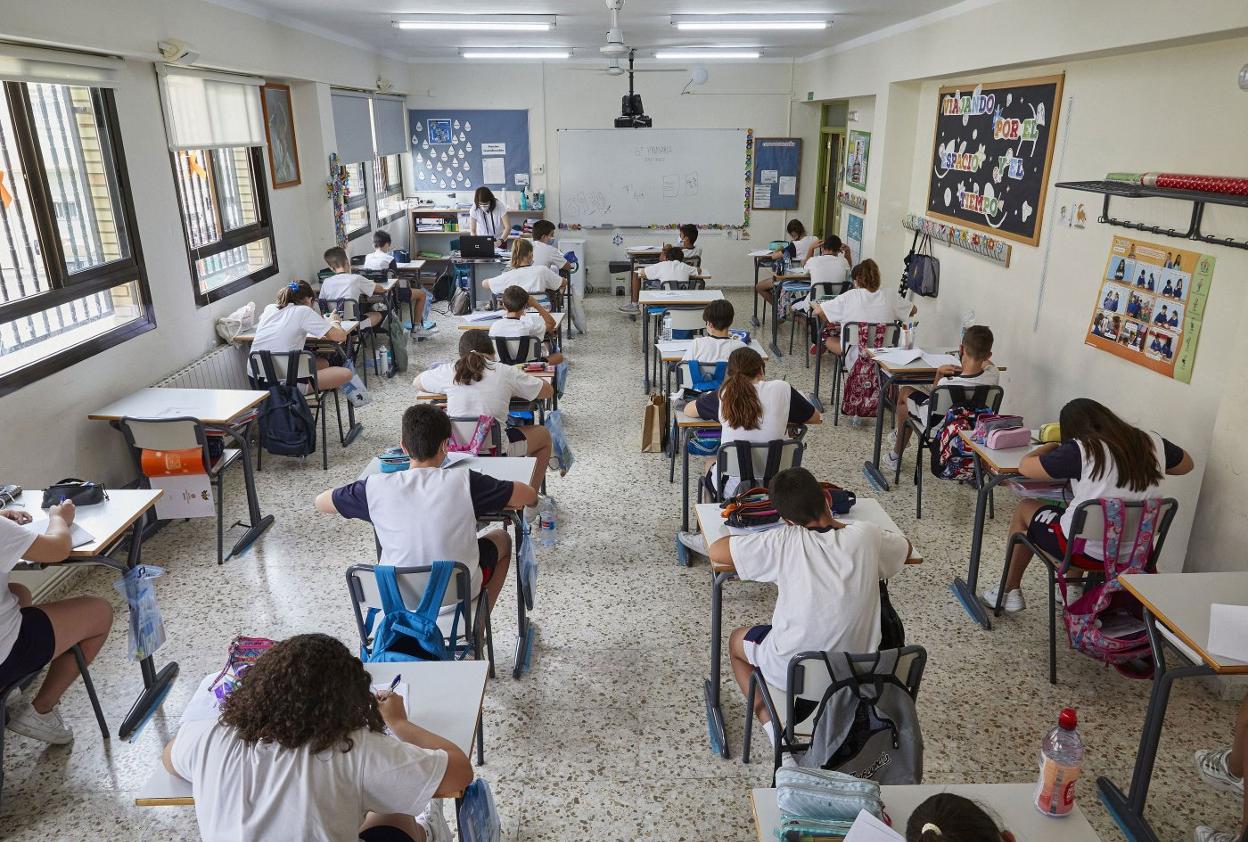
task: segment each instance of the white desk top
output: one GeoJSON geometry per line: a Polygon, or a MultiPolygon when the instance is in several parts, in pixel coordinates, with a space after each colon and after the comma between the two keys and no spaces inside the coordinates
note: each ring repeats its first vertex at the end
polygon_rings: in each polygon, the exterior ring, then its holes
{"type": "MultiPolygon", "coordinates": [[[[365,665],[374,684],[389,684],[397,672],[411,690],[413,698],[406,700],[410,721],[451,741],[467,754],[471,754],[488,674],[488,662],[483,660],[442,662],[409,662],[365,665]]],[[[150,777],[135,797],[135,804],[139,806],[189,806],[194,804],[191,784],[168,773],[158,757],[150,777]]],[[[206,692],[207,683],[201,683],[201,691],[206,692]]]]}
{"type": "Polygon", "coordinates": [[[395,267],[396,271],[401,272],[416,271],[422,268],[427,261],[423,259],[418,259],[408,262],[396,262],[395,267]]]}
{"type": "Polygon", "coordinates": [[[639,305],[643,307],[647,305],[704,305],[724,297],[722,290],[642,290],[639,296],[639,305]]]}
{"type": "MultiPolygon", "coordinates": [[[[458,462],[447,470],[456,470],[471,469],[500,481],[518,482],[528,484],[532,484],[536,461],[535,457],[491,457],[471,456],[458,462]]],[[[373,457],[358,478],[363,479],[371,475],[381,473],[379,457],[373,457]]]]}
{"type": "MultiPolygon", "coordinates": [[[[693,340],[668,340],[656,342],[655,346],[662,360],[666,362],[676,362],[682,360],[685,353],[692,344],[693,340]]],[[[752,335],[748,347],[754,350],[765,360],[769,358],[766,348],[752,335]]]]}
{"type": "MultiPolygon", "coordinates": [[[[135,521],[154,505],[164,491],[159,489],[108,490],[108,500],[100,504],[76,507],[74,523],[92,536],[94,541],[71,550],[70,558],[87,558],[99,555],[106,550],[133,525],[135,521]]],[[[46,520],[46,511],[41,509],[43,490],[26,489],[17,501],[20,506],[37,519],[46,520]]]]}
{"type": "MultiPolygon", "coordinates": [[[[504,317],[500,314],[498,318],[478,318],[474,319],[462,318],[458,326],[459,331],[473,330],[478,329],[487,330],[493,325],[504,317]]],[[[557,331],[562,325],[566,314],[563,312],[555,312],[550,314],[555,322],[555,330],[557,331]]],[[[531,309],[527,312],[533,313],[537,311],[531,309]]]]}
{"type": "MultiPolygon", "coordinates": [[[[849,514],[834,516],[841,522],[848,523],[863,521],[874,523],[885,531],[903,534],[876,498],[859,498],[849,514]]],[[[730,534],[717,503],[701,503],[695,505],[695,513],[703,536],[708,546],[716,540],[730,534]]],[[[916,548],[912,548],[912,555],[908,563],[921,563],[923,558],[916,548]]]]}
{"type": "Polygon", "coordinates": [[[1136,596],[1150,611],[1161,625],[1179,639],[1176,643],[1184,644],[1190,654],[1220,674],[1248,673],[1248,661],[1238,661],[1208,652],[1211,603],[1248,605],[1248,572],[1215,572],[1211,573],[1168,573],[1123,575],[1120,580],[1126,589],[1136,596]]]}
{"type": "MultiPolygon", "coordinates": [[[[1000,449],[989,448],[972,440],[971,436],[965,431],[960,431],[959,435],[980,457],[982,462],[992,471],[999,474],[1003,473],[1012,474],[1018,473],[1022,458],[1040,446],[1034,443],[1019,447],[1000,449]]],[[[1032,430],[1033,441],[1036,438],[1038,431],[1032,430]]]]}
{"type": "MultiPolygon", "coordinates": [[[[253,328],[236,335],[233,341],[238,344],[244,344],[254,342],[255,329],[253,328]]],[[[339,323],[339,327],[348,335],[358,330],[359,322],[355,320],[344,320],[339,323]]],[[[315,337],[309,334],[306,341],[309,343],[323,343],[332,341],[322,337],[315,337]]]]}
{"type": "MultiPolygon", "coordinates": [[[[930,784],[907,786],[882,786],[881,790],[886,812],[892,820],[892,827],[904,836],[906,824],[915,808],[932,795],[948,792],[963,796],[987,807],[1020,842],[1100,842],[1077,803],[1070,815],[1060,818],[1048,817],[1037,810],[1032,801],[1035,784],[930,784]]],[[[776,801],[776,789],[752,789],[751,795],[758,842],[776,842],[775,830],[780,824],[780,814],[776,801]]],[[[1094,797],[1090,780],[1080,786],[1081,797],[1094,797]]]]}
{"type": "Polygon", "coordinates": [[[117,421],[124,417],[157,418],[193,417],[205,424],[224,425],[258,405],[267,397],[267,392],[251,390],[167,388],[145,387],[88,415],[89,420],[117,421]]]}

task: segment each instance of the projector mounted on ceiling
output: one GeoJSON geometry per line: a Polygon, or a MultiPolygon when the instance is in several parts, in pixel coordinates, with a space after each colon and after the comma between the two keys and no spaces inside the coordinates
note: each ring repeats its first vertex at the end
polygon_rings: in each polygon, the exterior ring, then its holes
{"type": "Polygon", "coordinates": [[[628,67],[629,89],[628,93],[622,96],[621,116],[614,119],[614,127],[619,128],[647,128],[652,127],[652,119],[645,114],[640,94],[634,93],[634,57],[635,51],[629,49],[628,58],[628,67]]]}

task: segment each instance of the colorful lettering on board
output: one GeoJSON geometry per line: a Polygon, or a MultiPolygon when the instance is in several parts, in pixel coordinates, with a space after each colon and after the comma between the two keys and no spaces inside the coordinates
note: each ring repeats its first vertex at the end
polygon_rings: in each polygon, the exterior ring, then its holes
{"type": "Polygon", "coordinates": [[[985,94],[977,91],[965,95],[960,92],[945,95],[942,99],[942,116],[977,116],[993,112],[996,106],[996,99],[994,94],[985,94]]]}
{"type": "Polygon", "coordinates": [[[1003,201],[995,196],[964,190],[959,195],[961,207],[967,211],[983,214],[988,217],[994,217],[1001,213],[1004,207],[1003,201]]]}
{"type": "Polygon", "coordinates": [[[987,156],[982,147],[976,153],[960,152],[954,152],[950,150],[941,150],[940,155],[941,169],[969,172],[977,172],[983,164],[987,156]]]}

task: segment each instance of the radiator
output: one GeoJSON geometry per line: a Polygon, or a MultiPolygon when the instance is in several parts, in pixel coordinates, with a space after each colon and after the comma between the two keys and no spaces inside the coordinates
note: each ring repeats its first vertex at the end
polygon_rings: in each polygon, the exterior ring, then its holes
{"type": "Polygon", "coordinates": [[[215,349],[157,383],[156,387],[171,388],[242,389],[250,389],[246,372],[246,355],[243,347],[233,344],[229,344],[215,349]]]}

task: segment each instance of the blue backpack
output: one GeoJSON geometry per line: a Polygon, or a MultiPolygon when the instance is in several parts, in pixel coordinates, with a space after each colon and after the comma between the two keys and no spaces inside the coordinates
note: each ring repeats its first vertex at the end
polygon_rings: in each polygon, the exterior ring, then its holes
{"type": "MultiPolygon", "coordinates": [[[[396,568],[390,565],[378,565],[373,569],[383,608],[369,608],[365,621],[365,636],[372,638],[371,652],[367,643],[361,645],[361,662],[384,662],[453,660],[454,652],[447,645],[437,622],[445,593],[454,571],[454,562],[438,561],[433,564],[419,607],[410,611],[405,605],[398,587],[396,568]],[[373,625],[379,611],[385,613],[373,634],[373,625]]],[[[456,639],[460,613],[457,606],[450,635],[452,641],[456,639]]]]}
{"type": "Polygon", "coordinates": [[[286,456],[309,456],[317,451],[317,430],[315,420],[295,376],[297,366],[290,364],[286,378],[278,377],[271,355],[266,354],[259,357],[252,356],[253,372],[253,384],[267,390],[268,396],[263,403],[259,416],[261,446],[270,454],[286,456]],[[258,358],[263,370],[262,377],[254,370],[258,358]]]}

